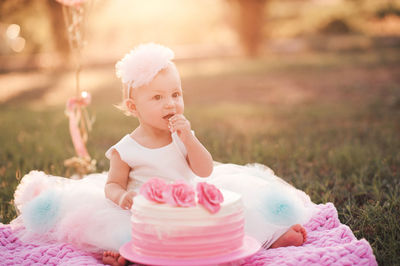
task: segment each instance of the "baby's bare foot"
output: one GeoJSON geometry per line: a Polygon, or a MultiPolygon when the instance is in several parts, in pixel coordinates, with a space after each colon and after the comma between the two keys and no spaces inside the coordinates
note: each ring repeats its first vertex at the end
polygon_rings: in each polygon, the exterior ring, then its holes
{"type": "Polygon", "coordinates": [[[274,248],[290,246],[300,246],[306,241],[307,235],[305,228],[299,224],[295,224],[297,225],[294,225],[284,234],[277,240],[272,244],[270,248],[274,248]]]}
{"type": "Polygon", "coordinates": [[[103,256],[102,260],[104,264],[115,266],[119,266],[126,265],[126,261],[119,253],[110,251],[105,251],[104,253],[103,251],[103,256]]]}

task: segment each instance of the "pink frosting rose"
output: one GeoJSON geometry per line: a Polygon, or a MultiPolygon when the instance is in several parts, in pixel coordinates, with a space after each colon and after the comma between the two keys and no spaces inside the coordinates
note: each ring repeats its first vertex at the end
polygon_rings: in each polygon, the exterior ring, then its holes
{"type": "Polygon", "coordinates": [[[191,207],[196,205],[195,198],[195,192],[193,188],[189,185],[188,184],[181,181],[182,182],[177,182],[173,184],[168,185],[165,191],[164,190],[163,197],[167,200],[165,201],[173,206],[186,207],[191,207]]]}
{"type": "Polygon", "coordinates": [[[140,194],[144,196],[147,200],[154,201],[160,203],[164,203],[167,201],[166,200],[163,193],[167,188],[168,185],[162,180],[158,178],[152,178],[142,185],[140,189],[140,194]]]}
{"type": "Polygon", "coordinates": [[[204,182],[199,182],[197,185],[197,189],[198,203],[204,206],[209,212],[214,213],[218,212],[220,208],[220,202],[221,204],[224,200],[223,196],[220,190],[213,185],[212,184],[208,184],[204,182]]]}

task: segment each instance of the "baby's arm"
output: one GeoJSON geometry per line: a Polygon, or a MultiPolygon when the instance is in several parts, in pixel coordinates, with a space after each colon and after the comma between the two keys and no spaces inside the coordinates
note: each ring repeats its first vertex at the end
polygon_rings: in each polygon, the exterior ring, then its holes
{"type": "Polygon", "coordinates": [[[192,134],[191,129],[190,123],[182,114],[173,116],[170,120],[171,131],[176,131],[178,135],[184,144],[186,148],[187,152],[187,160],[190,167],[195,174],[201,177],[207,177],[212,174],[213,166],[213,160],[211,154],[207,150],[196,137],[192,134]]]}
{"type": "Polygon", "coordinates": [[[207,177],[212,174],[213,168],[213,160],[211,154],[207,150],[195,136],[191,134],[184,143],[186,147],[188,153],[187,158],[189,165],[195,174],[201,177],[207,177]]]}
{"type": "Polygon", "coordinates": [[[117,151],[113,150],[111,155],[110,164],[110,169],[108,174],[108,178],[105,187],[105,193],[106,197],[124,209],[130,209],[132,205],[133,201],[132,199],[136,192],[131,191],[127,191],[127,187],[129,175],[130,167],[123,161],[121,159],[117,151]]]}

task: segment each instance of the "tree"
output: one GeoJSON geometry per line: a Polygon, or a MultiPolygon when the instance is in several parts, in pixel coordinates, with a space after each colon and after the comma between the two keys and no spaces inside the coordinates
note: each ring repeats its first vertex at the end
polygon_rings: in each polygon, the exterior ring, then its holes
{"type": "Polygon", "coordinates": [[[267,0],[228,0],[232,6],[234,12],[235,18],[235,26],[237,30],[239,37],[240,42],[245,52],[249,56],[255,56],[259,54],[259,50],[263,40],[264,11],[267,0]]]}

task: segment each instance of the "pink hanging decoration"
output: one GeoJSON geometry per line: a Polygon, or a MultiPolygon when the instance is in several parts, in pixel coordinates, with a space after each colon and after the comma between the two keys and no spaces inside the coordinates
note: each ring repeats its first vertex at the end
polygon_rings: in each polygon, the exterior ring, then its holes
{"type": "Polygon", "coordinates": [[[64,18],[68,35],[68,39],[72,54],[75,59],[76,96],[67,100],[66,113],[69,118],[69,129],[76,155],[75,156],[64,161],[64,165],[69,169],[73,169],[75,174],[71,178],[81,178],[87,173],[95,171],[96,167],[96,160],[92,159],[91,158],[86,148],[86,142],[88,138],[88,131],[90,131],[93,122],[86,111],[86,107],[91,101],[90,95],[86,92],[81,92],[80,85],[81,59],[83,49],[85,45],[85,35],[86,17],[89,0],[56,0],[62,4],[64,18]]]}
{"type": "Polygon", "coordinates": [[[86,148],[84,137],[81,133],[85,134],[85,132],[81,132],[79,127],[82,117],[82,107],[85,107],[91,103],[91,97],[89,93],[84,93],[85,97],[78,98],[74,97],[68,99],[66,109],[66,113],[69,118],[69,129],[73,144],[77,155],[82,158],[90,158],[86,148]]]}

